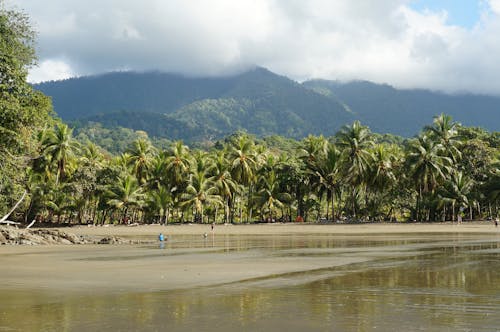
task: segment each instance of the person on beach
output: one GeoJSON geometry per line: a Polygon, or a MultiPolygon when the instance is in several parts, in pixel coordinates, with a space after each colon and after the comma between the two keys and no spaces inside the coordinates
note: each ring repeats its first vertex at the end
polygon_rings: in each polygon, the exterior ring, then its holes
{"type": "Polygon", "coordinates": [[[498,226],[499,219],[497,218],[496,217],[494,223],[495,221],[495,227],[499,227],[498,226]]]}
{"type": "Polygon", "coordinates": [[[213,232],[215,225],[215,223],[212,223],[211,225],[211,229],[213,232]]]}
{"type": "Polygon", "coordinates": [[[158,240],[161,242],[165,241],[164,240],[164,236],[161,232],[158,237],[158,240]]]}

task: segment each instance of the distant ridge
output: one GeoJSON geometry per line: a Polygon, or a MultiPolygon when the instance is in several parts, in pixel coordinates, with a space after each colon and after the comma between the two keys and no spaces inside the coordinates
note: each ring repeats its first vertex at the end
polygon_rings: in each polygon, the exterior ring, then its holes
{"type": "Polygon", "coordinates": [[[452,115],[455,120],[470,126],[480,126],[492,131],[498,131],[500,127],[500,98],[474,95],[447,95],[424,90],[399,90],[390,86],[364,82],[339,83],[335,81],[313,80],[300,84],[286,77],[275,74],[264,68],[257,68],[234,76],[217,78],[190,78],[175,74],[156,72],[139,73],[131,72],[119,72],[36,84],[35,88],[52,97],[55,111],[64,120],[83,125],[89,121],[99,122],[108,127],[119,126],[145,131],[154,136],[191,141],[218,138],[238,130],[244,130],[257,135],[270,135],[275,134],[298,138],[313,134],[333,135],[341,126],[358,119],[376,132],[412,136],[426,124],[430,123],[434,115],[445,113],[452,115]]]}

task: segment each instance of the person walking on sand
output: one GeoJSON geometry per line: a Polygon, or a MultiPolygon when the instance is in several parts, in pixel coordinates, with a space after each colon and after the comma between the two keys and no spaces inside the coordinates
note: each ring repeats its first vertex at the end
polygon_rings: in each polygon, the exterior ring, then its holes
{"type": "Polygon", "coordinates": [[[211,230],[214,231],[215,224],[214,221],[211,225],[211,230]]]}
{"type": "Polygon", "coordinates": [[[496,219],[495,217],[495,226],[497,229],[499,221],[499,220],[498,216],[496,219]]]}

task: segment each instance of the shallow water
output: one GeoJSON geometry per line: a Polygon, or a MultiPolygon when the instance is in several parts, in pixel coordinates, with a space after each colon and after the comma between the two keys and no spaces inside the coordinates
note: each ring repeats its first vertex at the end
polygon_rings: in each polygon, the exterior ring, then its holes
{"type": "Polygon", "coordinates": [[[297,261],[300,266],[319,260],[323,263],[308,269],[300,269],[284,273],[275,273],[196,287],[147,291],[129,289],[75,291],[70,280],[63,291],[48,288],[32,290],[21,282],[15,285],[3,283],[0,275],[0,331],[99,331],[110,329],[117,331],[232,331],[236,330],[261,331],[283,330],[298,331],[500,331],[500,243],[498,237],[475,235],[408,235],[340,236],[318,235],[246,236],[215,236],[204,239],[197,236],[180,236],[169,239],[161,249],[158,245],[129,247],[118,252],[101,246],[65,251],[47,251],[39,255],[59,255],[76,264],[100,263],[137,264],[149,259],[161,259],[167,262],[175,257],[188,259],[193,255],[201,255],[208,260],[214,257],[224,257],[223,263],[250,257],[277,264],[287,260],[297,261]],[[358,256],[368,258],[355,263],[345,264],[333,264],[338,258],[358,256]],[[331,259],[332,266],[324,265],[324,259],[331,259]]]}

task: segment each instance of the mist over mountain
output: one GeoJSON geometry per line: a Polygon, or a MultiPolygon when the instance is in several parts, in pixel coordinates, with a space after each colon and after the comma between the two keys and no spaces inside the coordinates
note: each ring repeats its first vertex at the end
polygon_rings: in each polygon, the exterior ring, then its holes
{"type": "Polygon", "coordinates": [[[261,67],[234,76],[215,78],[192,78],[174,74],[155,72],[142,73],[120,72],[36,84],[35,88],[52,97],[55,111],[64,120],[82,126],[90,122],[98,122],[107,127],[119,126],[144,131],[153,136],[190,141],[219,138],[238,130],[244,130],[260,136],[276,134],[296,138],[300,138],[312,134],[332,135],[341,127],[357,119],[371,128],[374,132],[413,136],[436,115],[443,113],[452,115],[455,120],[469,126],[479,126],[492,131],[498,131],[500,127],[500,98],[496,97],[464,94],[450,95],[424,90],[400,90],[389,86],[360,81],[347,83],[322,80],[311,80],[301,84],[261,67]]]}

